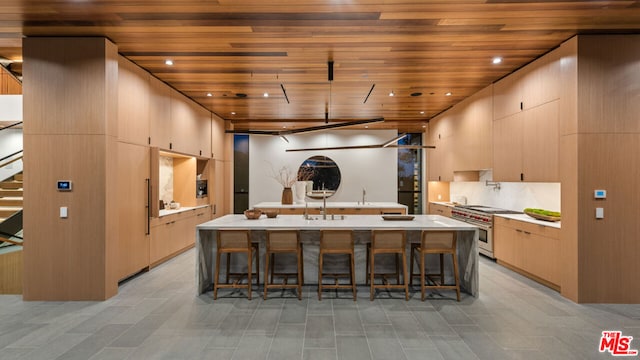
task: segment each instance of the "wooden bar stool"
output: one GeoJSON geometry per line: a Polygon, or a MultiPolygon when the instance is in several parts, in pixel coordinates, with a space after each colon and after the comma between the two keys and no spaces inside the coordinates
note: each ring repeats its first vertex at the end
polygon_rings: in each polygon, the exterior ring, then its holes
{"type": "Polygon", "coordinates": [[[267,291],[271,288],[293,288],[297,289],[298,299],[301,300],[302,296],[302,289],[304,274],[302,246],[299,237],[299,232],[295,230],[268,230],[266,240],[266,256],[264,278],[265,276],[264,293],[264,299],[267,300],[267,291]],[[297,258],[297,272],[293,273],[275,273],[275,254],[286,254],[284,253],[295,254],[297,258]],[[284,277],[283,284],[273,284],[275,275],[284,277]],[[297,276],[297,280],[296,284],[288,284],[288,277],[293,275],[297,276]],[[271,280],[269,280],[269,273],[271,276],[271,280]]]}
{"type": "Polygon", "coordinates": [[[457,233],[454,231],[431,231],[423,230],[421,237],[421,244],[412,244],[411,257],[411,279],[410,284],[412,284],[414,276],[420,276],[421,282],[421,298],[424,302],[426,289],[456,289],[457,301],[460,301],[459,273],[456,249],[456,241],[457,233]],[[440,254],[440,273],[427,274],[425,267],[425,258],[427,254],[440,254]],[[452,256],[455,285],[445,285],[444,262],[444,254],[449,254],[452,256]],[[414,274],[413,270],[414,256],[420,258],[419,266],[420,268],[420,274],[414,274]],[[433,285],[427,285],[426,281],[430,281],[433,285]],[[435,281],[436,277],[440,281],[435,281]]]}
{"type": "Polygon", "coordinates": [[[374,299],[375,289],[404,289],[405,293],[405,300],[409,300],[408,281],[406,262],[406,236],[404,230],[373,230],[372,233],[370,251],[368,262],[371,268],[367,267],[370,285],[370,300],[374,299]],[[375,256],[379,254],[396,254],[396,272],[398,264],[397,256],[401,257],[402,261],[403,283],[401,284],[398,276],[396,284],[390,284],[384,277],[382,284],[374,284],[375,276],[375,256]]]}
{"type": "Polygon", "coordinates": [[[251,300],[252,294],[252,275],[256,274],[256,286],[259,286],[259,243],[251,243],[250,230],[237,230],[217,230],[217,242],[216,261],[214,279],[214,299],[217,299],[217,292],[219,288],[230,288],[239,289],[246,288],[248,292],[248,299],[251,300]],[[231,254],[243,253],[247,255],[247,273],[231,273],[230,268],[231,254]],[[221,284],[219,280],[219,276],[221,256],[224,252],[227,256],[226,272],[225,279],[225,284],[221,284]],[[256,260],[256,271],[253,272],[252,260],[255,254],[256,260]],[[231,284],[229,284],[229,276],[239,277],[231,284]],[[247,276],[247,283],[242,285],[241,281],[243,276],[247,276]]]}
{"type": "Polygon", "coordinates": [[[352,289],[354,302],[357,299],[355,277],[354,243],[353,232],[350,230],[341,230],[328,229],[320,231],[319,259],[318,278],[318,299],[321,300],[323,289],[352,289]],[[350,262],[349,273],[331,273],[327,274],[323,273],[323,261],[325,253],[333,255],[340,254],[350,256],[350,262]],[[323,285],[322,280],[324,276],[335,278],[335,284],[331,285],[323,285]],[[350,284],[339,284],[338,278],[350,276],[350,284]]]}

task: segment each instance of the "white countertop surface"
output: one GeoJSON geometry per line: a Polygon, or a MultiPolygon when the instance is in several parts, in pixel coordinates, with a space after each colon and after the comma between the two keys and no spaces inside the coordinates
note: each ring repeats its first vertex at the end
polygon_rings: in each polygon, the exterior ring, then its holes
{"type": "MultiPolygon", "coordinates": [[[[401,208],[406,210],[407,206],[402,204],[391,202],[365,202],[364,204],[357,202],[336,202],[326,201],[326,207],[331,209],[332,208],[401,208]]],[[[279,202],[263,202],[253,205],[254,208],[305,208],[305,203],[296,203],[289,205],[284,205],[279,202]]],[[[306,206],[310,208],[319,208],[323,206],[323,201],[318,201],[316,202],[306,202],[306,206]]]]}
{"type": "Polygon", "coordinates": [[[396,228],[400,227],[407,230],[437,229],[444,230],[477,230],[476,226],[456,220],[438,215],[415,215],[413,220],[399,221],[384,220],[381,215],[345,215],[343,220],[324,220],[319,216],[313,216],[314,220],[306,220],[300,215],[279,215],[275,218],[270,219],[263,215],[259,219],[249,220],[243,215],[227,215],[198,225],[196,229],[205,230],[211,230],[227,228],[261,229],[274,228],[294,228],[304,230],[316,230],[328,228],[346,228],[356,230],[364,230],[390,228],[396,228]]]}
{"type": "Polygon", "coordinates": [[[432,203],[436,204],[451,207],[455,207],[453,206],[457,205],[452,202],[448,202],[434,201],[429,202],[432,203]]]}
{"type": "Polygon", "coordinates": [[[159,217],[170,215],[197,209],[202,208],[209,206],[210,205],[199,205],[201,206],[189,207],[182,207],[178,209],[165,209],[159,210],[159,217]]]}
{"type": "Polygon", "coordinates": [[[525,222],[534,223],[540,225],[547,226],[560,229],[561,227],[561,221],[555,222],[538,220],[531,217],[525,214],[496,214],[493,216],[498,216],[506,218],[511,219],[517,220],[525,222]]]}

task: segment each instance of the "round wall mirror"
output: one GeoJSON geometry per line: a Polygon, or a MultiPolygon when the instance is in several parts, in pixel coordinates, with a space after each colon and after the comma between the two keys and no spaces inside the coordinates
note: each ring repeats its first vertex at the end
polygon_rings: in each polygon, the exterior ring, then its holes
{"type": "Polygon", "coordinates": [[[314,156],[305,160],[300,166],[298,170],[298,181],[307,181],[306,196],[315,199],[320,199],[334,195],[339,187],[341,180],[341,174],[338,166],[331,158],[324,156],[314,156]]]}

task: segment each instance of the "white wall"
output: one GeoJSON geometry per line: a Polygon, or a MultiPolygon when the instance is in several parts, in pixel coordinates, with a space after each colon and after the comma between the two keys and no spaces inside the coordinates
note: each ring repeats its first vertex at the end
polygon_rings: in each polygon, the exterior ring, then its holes
{"type": "Polygon", "coordinates": [[[272,167],[276,170],[286,165],[295,172],[305,159],[317,155],[326,155],[338,164],[342,178],[340,186],[335,195],[329,198],[328,201],[352,202],[360,201],[362,197],[362,188],[366,189],[366,201],[371,202],[397,202],[397,150],[392,148],[378,149],[333,150],[300,152],[285,152],[286,149],[380,144],[397,136],[396,130],[369,130],[365,131],[345,130],[317,132],[286,136],[290,143],[286,143],[276,136],[267,136],[251,135],[249,142],[249,206],[262,202],[277,202],[281,201],[282,186],[275,180],[270,177],[272,167]]]}
{"type": "Polygon", "coordinates": [[[481,171],[480,182],[450,182],[450,198],[453,202],[455,196],[459,195],[467,197],[467,204],[476,204],[492,206],[512,210],[521,211],[525,208],[541,208],[556,211],[560,211],[560,194],[561,188],[560,183],[530,183],[500,182],[500,189],[494,189],[493,187],[485,185],[485,180],[492,180],[492,175],[491,171],[481,171]]]}

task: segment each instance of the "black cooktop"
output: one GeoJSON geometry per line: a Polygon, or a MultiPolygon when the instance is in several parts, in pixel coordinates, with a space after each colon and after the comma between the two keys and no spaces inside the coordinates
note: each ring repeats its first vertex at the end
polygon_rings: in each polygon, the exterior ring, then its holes
{"type": "Polygon", "coordinates": [[[523,212],[504,209],[481,205],[459,205],[455,207],[457,207],[472,210],[481,212],[489,214],[523,214],[523,212]]]}

